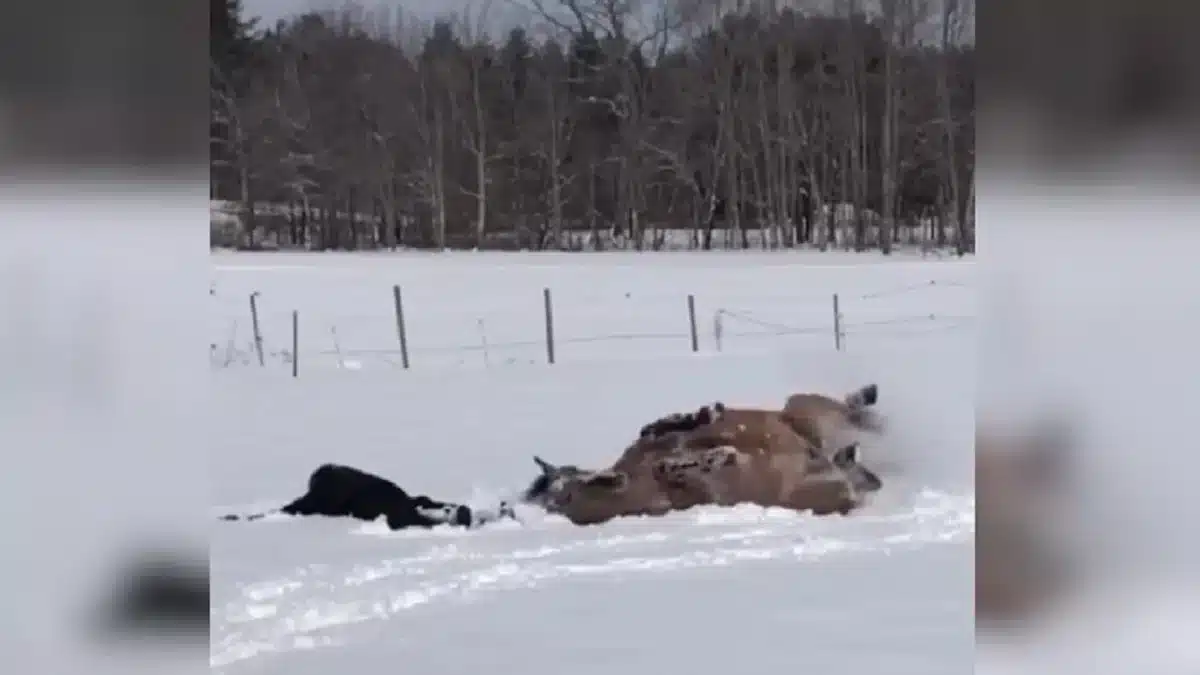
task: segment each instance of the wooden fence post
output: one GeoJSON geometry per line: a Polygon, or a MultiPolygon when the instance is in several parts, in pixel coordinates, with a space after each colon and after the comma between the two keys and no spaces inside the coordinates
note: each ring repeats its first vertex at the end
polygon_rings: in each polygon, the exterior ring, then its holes
{"type": "Polygon", "coordinates": [[[298,329],[299,325],[298,318],[298,311],[293,310],[292,315],[292,374],[294,378],[298,376],[298,363],[299,359],[298,354],[298,329]]]}
{"type": "Polygon", "coordinates": [[[256,300],[260,293],[256,291],[250,294],[250,307],[251,313],[254,344],[258,360],[261,367],[265,366],[265,362],[263,350],[263,343],[260,326],[256,300]]]}
{"type": "Polygon", "coordinates": [[[835,293],[833,296],[833,310],[835,347],[837,351],[842,351],[842,329],[839,296],[835,293]]]}
{"type": "Polygon", "coordinates": [[[719,309],[714,313],[713,332],[714,343],[718,352],[723,351],[723,337],[724,329],[722,317],[724,310],[719,309]]]}
{"type": "Polygon", "coordinates": [[[543,291],[545,324],[545,334],[547,355],[548,363],[552,365],[555,363],[555,351],[552,300],[551,297],[551,291],[547,286],[543,291]]]}
{"type": "Polygon", "coordinates": [[[694,295],[690,294],[687,297],[687,302],[690,330],[691,346],[693,353],[698,352],[698,335],[696,319],[695,300],[694,295]]]}
{"type": "Polygon", "coordinates": [[[399,285],[393,285],[394,305],[402,363],[403,369],[409,369],[410,365],[408,351],[405,322],[403,308],[401,289],[399,285]]]}

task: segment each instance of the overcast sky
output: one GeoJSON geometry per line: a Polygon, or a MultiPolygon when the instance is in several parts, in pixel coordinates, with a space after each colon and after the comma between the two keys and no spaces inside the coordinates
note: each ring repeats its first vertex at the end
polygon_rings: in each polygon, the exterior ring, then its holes
{"type": "MultiPolygon", "coordinates": [[[[545,22],[526,9],[532,5],[526,0],[349,0],[247,0],[242,1],[247,15],[261,17],[260,27],[272,26],[279,19],[314,10],[335,10],[349,5],[371,10],[395,7],[401,8],[426,20],[445,14],[457,14],[470,7],[468,14],[474,15],[485,9],[492,30],[499,28],[506,30],[517,24],[537,34],[545,22]]],[[[806,0],[792,1],[784,0],[782,4],[796,5],[809,9],[833,4],[831,0],[806,0]]],[[[931,25],[926,25],[919,29],[918,40],[936,39],[936,32],[931,25]]],[[[556,7],[559,3],[552,0],[544,4],[549,7],[556,7]]],[[[968,35],[973,34],[973,22],[967,30],[968,35]]],[[[643,0],[645,6],[650,6],[653,0],[643,0]]],[[[862,6],[871,6],[872,0],[866,0],[862,6]]],[[[726,5],[737,4],[735,0],[727,0],[726,5]]]]}
{"type": "MultiPolygon", "coordinates": [[[[272,24],[278,19],[313,10],[337,9],[348,4],[343,0],[243,0],[243,6],[248,15],[261,17],[264,24],[272,24]]],[[[430,16],[444,12],[453,12],[469,4],[469,0],[364,0],[355,3],[367,9],[394,6],[430,16]]]]}
{"type": "MultiPolygon", "coordinates": [[[[251,0],[243,0],[243,7],[248,17],[260,17],[259,28],[272,27],[278,20],[311,11],[336,10],[350,6],[373,12],[382,9],[399,9],[409,18],[415,17],[423,22],[441,16],[452,15],[468,21],[470,25],[478,27],[483,12],[485,17],[485,30],[494,33],[504,33],[515,26],[525,27],[533,35],[539,35],[543,29],[545,21],[535,18],[528,0],[251,0]]],[[[551,8],[559,5],[555,0],[544,3],[551,8]]]]}
{"type": "Polygon", "coordinates": [[[263,23],[272,23],[277,19],[300,12],[304,11],[313,7],[313,0],[243,0],[243,8],[248,16],[256,16],[264,19],[263,23]]]}
{"type": "MultiPolygon", "coordinates": [[[[278,20],[306,12],[320,10],[336,10],[349,6],[371,11],[382,9],[400,8],[406,14],[427,21],[440,16],[455,15],[468,20],[473,27],[479,22],[481,12],[486,18],[486,30],[504,32],[515,26],[521,26],[536,36],[549,29],[543,19],[538,18],[531,10],[535,3],[530,0],[243,0],[243,7],[248,17],[260,17],[259,28],[273,26],[278,20]]],[[[556,0],[541,0],[546,7],[556,9],[562,5],[556,0]]],[[[640,0],[646,6],[651,6],[655,0],[640,0]]]]}

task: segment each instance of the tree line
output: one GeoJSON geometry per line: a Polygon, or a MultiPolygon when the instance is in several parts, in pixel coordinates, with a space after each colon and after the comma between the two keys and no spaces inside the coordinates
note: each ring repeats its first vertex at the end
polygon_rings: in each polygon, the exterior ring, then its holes
{"type": "Polygon", "coordinates": [[[397,11],[355,9],[298,15],[263,31],[242,18],[239,0],[212,0],[211,89],[211,187],[214,245],[325,249],[424,248],[597,249],[842,247],[859,250],[915,245],[966,252],[974,250],[974,190],[975,66],[973,0],[880,0],[870,12],[858,10],[858,0],[834,0],[836,7],[820,12],[753,4],[725,12],[712,0],[662,0],[652,8],[618,0],[567,0],[527,6],[540,31],[516,27],[496,37],[486,7],[422,24],[397,11]]]}

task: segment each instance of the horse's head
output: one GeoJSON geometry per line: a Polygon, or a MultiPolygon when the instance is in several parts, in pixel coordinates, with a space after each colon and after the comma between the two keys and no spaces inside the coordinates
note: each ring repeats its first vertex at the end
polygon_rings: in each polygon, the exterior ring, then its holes
{"type": "Polygon", "coordinates": [[[541,472],[530,484],[521,497],[524,502],[548,509],[555,500],[557,495],[562,492],[567,482],[574,479],[584,471],[573,465],[554,465],[535,455],[533,459],[541,472]]]}
{"type": "Polygon", "coordinates": [[[629,478],[626,473],[614,471],[593,471],[585,470],[573,465],[555,465],[535,456],[534,460],[542,474],[535,478],[523,494],[523,500],[528,503],[539,506],[551,512],[557,512],[570,505],[585,502],[603,501],[622,492],[628,487],[629,478]]]}
{"type": "Polygon", "coordinates": [[[840,475],[846,481],[855,495],[862,496],[879,491],[884,484],[878,476],[860,462],[861,454],[858,443],[852,443],[841,448],[834,453],[829,460],[833,471],[840,475]]]}

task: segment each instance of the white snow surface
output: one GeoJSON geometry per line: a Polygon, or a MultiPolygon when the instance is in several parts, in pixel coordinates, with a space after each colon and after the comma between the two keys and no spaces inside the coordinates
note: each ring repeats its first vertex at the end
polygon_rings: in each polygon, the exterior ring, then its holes
{"type": "Polygon", "coordinates": [[[212,340],[217,354],[240,354],[216,366],[212,459],[212,638],[210,660],[214,672],[312,674],[396,670],[424,675],[491,673],[771,672],[780,669],[836,674],[961,675],[973,669],[975,300],[974,262],[901,260],[842,254],[473,254],[426,255],[232,254],[214,256],[212,340]],[[525,509],[525,524],[503,523],[473,531],[389,532],[381,523],[276,517],[256,522],[217,522],[216,514],[273,508],[303,492],[309,473],[323,462],[346,463],[387,476],[410,491],[483,505],[521,489],[535,476],[534,453],[556,462],[600,467],[615,458],[644,422],[717,400],[733,405],[777,406],[792,391],[844,393],[872,381],[880,385],[879,409],[891,423],[886,437],[864,441],[864,459],[887,483],[872,505],[852,516],[821,518],[759,508],[704,509],[583,528],[525,509]],[[412,369],[400,368],[391,285],[403,286],[412,369]],[[545,364],[542,289],[553,289],[558,363],[545,364]],[[249,358],[249,296],[256,290],[267,362],[249,358]],[[278,351],[290,348],[290,313],[302,315],[298,379],[278,351]],[[702,349],[691,353],[685,297],[695,294],[702,349]],[[831,297],[838,294],[847,334],[842,352],[834,350],[831,297]],[[719,352],[712,333],[720,309],[754,321],[724,320],[719,352]]]}

